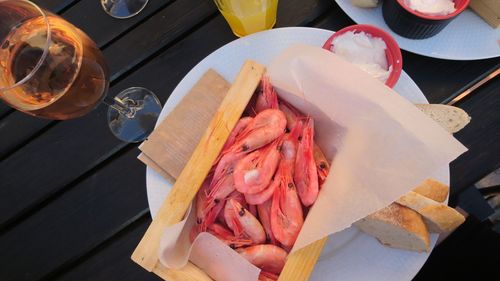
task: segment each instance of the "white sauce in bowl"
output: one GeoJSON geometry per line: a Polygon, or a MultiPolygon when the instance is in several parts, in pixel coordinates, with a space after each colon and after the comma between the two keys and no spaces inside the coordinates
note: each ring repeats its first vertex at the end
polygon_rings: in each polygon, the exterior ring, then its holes
{"type": "Polygon", "coordinates": [[[405,0],[404,2],[409,8],[413,10],[427,15],[436,16],[441,15],[439,16],[451,14],[456,11],[455,5],[454,1],[450,0],[405,0]]]}
{"type": "Polygon", "coordinates": [[[363,32],[355,33],[353,31],[349,31],[333,39],[331,51],[349,61],[379,80],[385,82],[388,78],[392,70],[392,66],[388,67],[385,51],[387,47],[384,41],[380,38],[372,36],[363,32]]]}

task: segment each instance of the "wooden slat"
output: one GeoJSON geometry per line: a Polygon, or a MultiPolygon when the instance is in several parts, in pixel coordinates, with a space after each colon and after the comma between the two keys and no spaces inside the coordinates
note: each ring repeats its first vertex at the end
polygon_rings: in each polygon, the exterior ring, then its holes
{"type": "Polygon", "coordinates": [[[310,276],[323,249],[323,248],[327,241],[328,237],[325,237],[297,251],[288,257],[284,268],[282,272],[279,277],[279,280],[284,281],[307,281],[310,276]]]}
{"type": "Polygon", "coordinates": [[[496,169],[500,168],[500,131],[499,127],[500,121],[500,97],[499,93],[500,85],[500,77],[496,77],[473,93],[462,102],[455,105],[465,110],[472,118],[470,123],[463,129],[454,136],[465,145],[469,150],[456,160],[452,162],[450,166],[451,184],[451,190],[452,200],[462,190],[470,186],[483,177],[496,169]]]}
{"type": "Polygon", "coordinates": [[[232,129],[241,116],[255,90],[260,82],[265,71],[265,67],[254,62],[248,60],[243,66],[217,111],[188,162],[176,181],[173,187],[144,236],[132,255],[132,259],[147,270],[152,271],[158,262],[158,251],[161,235],[165,228],[178,222],[182,219],[198,190],[206,177],[232,129]]]}
{"type": "Polygon", "coordinates": [[[150,18],[150,19],[129,32],[104,50],[104,54],[111,73],[111,79],[113,80],[119,77],[124,73],[132,69],[140,63],[162,49],[166,46],[173,43],[197,25],[204,21],[210,16],[218,12],[215,6],[212,2],[203,0],[192,0],[188,1],[176,1],[150,18]]]}
{"type": "Polygon", "coordinates": [[[81,0],[31,0],[35,3],[41,7],[55,13],[59,13],[63,10],[81,0]]]}
{"type": "Polygon", "coordinates": [[[49,280],[60,281],[91,280],[120,281],[160,281],[161,279],[154,274],[148,272],[139,267],[130,260],[129,256],[137,244],[149,225],[151,221],[149,214],[147,214],[118,235],[117,235],[108,243],[105,246],[98,249],[92,254],[88,256],[85,260],[75,266],[70,268],[70,270],[53,277],[49,280]]]}
{"type": "Polygon", "coordinates": [[[5,136],[0,139],[0,160],[2,159],[11,152],[16,150],[20,147],[35,134],[50,124],[51,122],[45,119],[37,118],[18,111],[14,111],[8,116],[0,120],[0,135],[5,136]]]}
{"type": "MultiPolygon", "coordinates": [[[[128,70],[133,68],[146,59],[165,46],[174,42],[177,38],[191,29],[197,24],[202,21],[215,12],[213,4],[203,0],[194,0],[192,1],[178,1],[164,9],[147,21],[131,31],[104,49],[103,53],[110,70],[110,76],[111,82],[119,78],[128,70]],[[159,25],[163,27],[157,32],[152,33],[151,30],[156,30],[159,25]],[[184,17],[176,17],[180,14],[184,14],[184,17]],[[141,41],[141,45],[136,43],[141,41]]],[[[0,120],[0,135],[4,136],[0,141],[0,159],[2,159],[7,155],[26,142],[43,129],[54,121],[32,117],[16,110],[8,116],[0,120]]]]}
{"type": "Polygon", "coordinates": [[[131,18],[125,20],[115,19],[104,12],[102,8],[99,0],[82,0],[63,13],[63,17],[76,26],[81,29],[87,34],[100,46],[107,44],[114,38],[119,36],[149,17],[154,13],[172,2],[174,0],[150,0],[145,8],[137,15],[131,18]]]}
{"type": "MultiPolygon", "coordinates": [[[[58,269],[66,263],[76,259],[118,232],[132,220],[148,208],[144,184],[145,166],[135,159],[140,150],[132,149],[103,167],[86,179],[69,190],[20,224],[0,236],[0,264],[9,266],[0,266],[0,281],[20,281],[37,280],[58,269]]],[[[132,246],[126,256],[131,254],[132,246]]]]}

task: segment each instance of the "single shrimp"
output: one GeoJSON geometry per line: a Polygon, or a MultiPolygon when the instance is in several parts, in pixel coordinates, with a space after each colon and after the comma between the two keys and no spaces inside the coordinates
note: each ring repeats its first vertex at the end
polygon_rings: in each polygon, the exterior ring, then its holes
{"type": "Polygon", "coordinates": [[[275,274],[269,272],[263,271],[261,271],[259,277],[258,281],[274,281],[278,280],[279,276],[275,274]]]}
{"type": "Polygon", "coordinates": [[[251,117],[242,117],[236,124],[232,131],[231,131],[229,136],[221,151],[225,151],[226,150],[234,144],[239,134],[246,128],[253,118],[251,117]]]}
{"type": "Polygon", "coordinates": [[[313,154],[316,166],[318,177],[319,183],[319,187],[321,187],[326,179],[329,173],[330,167],[329,163],[324,154],[318,145],[315,142],[314,147],[313,154]]]}
{"type": "Polygon", "coordinates": [[[295,164],[294,180],[297,187],[298,193],[303,205],[307,207],[314,203],[318,195],[319,187],[317,170],[313,155],[314,137],[314,123],[312,118],[307,118],[305,122],[301,140],[299,142],[295,164]]]}
{"type": "Polygon", "coordinates": [[[271,84],[270,81],[269,77],[266,76],[262,78],[261,85],[261,90],[257,95],[257,97],[255,103],[255,111],[258,113],[266,109],[278,109],[278,99],[277,94],[275,90],[271,84]]]}
{"type": "Polygon", "coordinates": [[[266,109],[256,115],[242,132],[238,136],[236,141],[227,151],[223,151],[224,154],[229,152],[238,153],[243,152],[248,153],[266,145],[270,143],[282,135],[283,136],[286,125],[286,119],[284,113],[277,109],[266,109]]]}
{"type": "Polygon", "coordinates": [[[234,190],[227,198],[222,201],[215,201],[217,202],[212,209],[208,211],[206,217],[202,221],[201,228],[200,226],[201,231],[206,231],[210,225],[218,221],[222,224],[228,225],[225,215],[225,208],[228,203],[227,201],[231,198],[239,202],[242,206],[246,207],[247,205],[245,201],[244,196],[240,193],[234,190]]]}
{"type": "Polygon", "coordinates": [[[280,183],[273,195],[272,199],[271,214],[271,230],[277,240],[285,247],[291,247],[294,243],[298,235],[303,224],[303,213],[301,204],[291,174],[291,169],[285,162],[281,162],[275,177],[280,181],[280,183]]]}
{"type": "Polygon", "coordinates": [[[265,232],[262,226],[256,217],[254,216],[237,201],[233,198],[229,198],[226,204],[224,212],[226,222],[228,226],[234,233],[236,237],[244,237],[248,238],[252,240],[254,244],[260,244],[265,242],[266,237],[265,232]]]}
{"type": "Polygon", "coordinates": [[[210,182],[211,180],[209,175],[204,181],[198,192],[196,196],[196,205],[195,203],[196,209],[196,214],[197,220],[201,220],[206,216],[207,208],[208,203],[207,198],[210,182]]]}
{"type": "Polygon", "coordinates": [[[205,215],[201,220],[197,218],[197,223],[200,231],[202,232],[207,230],[208,227],[214,223],[219,215],[222,211],[224,207],[224,205],[223,201],[217,201],[212,208],[208,209],[208,211],[206,211],[205,215]]]}
{"type": "Polygon", "coordinates": [[[234,170],[234,187],[240,192],[246,194],[254,194],[262,191],[268,186],[273,175],[277,167],[280,157],[280,153],[278,149],[279,140],[275,140],[263,148],[254,151],[247,155],[238,162],[234,170]]]}
{"type": "Polygon", "coordinates": [[[252,240],[244,238],[234,236],[234,234],[229,230],[222,225],[220,224],[214,223],[208,227],[208,232],[215,236],[227,245],[233,249],[241,247],[246,246],[252,245],[252,240]]]}
{"type": "Polygon", "coordinates": [[[257,245],[244,248],[237,249],[237,252],[244,258],[254,265],[267,272],[279,275],[283,268],[285,264],[287,253],[286,251],[279,247],[271,244],[263,244],[261,245],[257,245]]]}
{"type": "Polygon", "coordinates": [[[271,210],[272,200],[268,200],[257,206],[258,214],[259,214],[259,218],[266,233],[267,239],[271,244],[277,245],[279,244],[274,235],[271,228],[271,210]]]}
{"type": "Polygon", "coordinates": [[[303,125],[302,127],[302,122],[296,122],[296,123],[292,130],[283,137],[283,141],[281,145],[281,156],[283,164],[289,168],[291,172],[293,177],[296,158],[299,144],[299,140],[301,137],[302,131],[303,125]]]}

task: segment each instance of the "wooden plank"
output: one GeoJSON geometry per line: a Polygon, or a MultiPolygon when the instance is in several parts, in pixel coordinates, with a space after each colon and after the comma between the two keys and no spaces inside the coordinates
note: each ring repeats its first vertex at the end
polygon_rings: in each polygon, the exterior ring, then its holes
{"type": "Polygon", "coordinates": [[[152,271],[158,262],[158,251],[161,235],[166,227],[181,221],[198,190],[206,177],[232,129],[241,116],[255,90],[259,84],[265,71],[265,67],[254,62],[248,60],[243,66],[224,99],[185,167],[177,179],[173,187],[144,236],[132,255],[132,259],[147,270],[152,271]]]}
{"type": "Polygon", "coordinates": [[[63,10],[81,0],[31,0],[35,3],[41,7],[55,13],[59,13],[63,10]]]}
{"type": "MultiPolygon", "coordinates": [[[[60,196],[21,223],[0,236],[0,263],[8,267],[2,266],[0,270],[0,281],[19,281],[38,280],[57,270],[69,262],[75,260],[118,232],[134,220],[147,209],[147,198],[144,186],[145,166],[135,159],[140,150],[134,148],[123,155],[118,157],[60,196]]],[[[125,254],[128,258],[135,245],[125,254]]]]}
{"type": "Polygon", "coordinates": [[[155,15],[120,38],[104,50],[104,54],[110,70],[111,76],[111,80],[114,80],[135,67],[140,63],[149,58],[162,49],[176,41],[196,26],[218,11],[212,2],[203,0],[191,0],[189,1],[177,1],[172,4],[155,15]],[[177,15],[183,15],[181,18],[177,15]]]}
{"type": "Polygon", "coordinates": [[[50,278],[49,280],[60,281],[95,280],[118,281],[158,281],[162,279],[146,271],[139,267],[130,260],[129,256],[137,244],[149,225],[151,221],[149,214],[142,217],[135,223],[114,237],[105,246],[95,250],[92,254],[88,255],[84,260],[73,267],[68,268],[68,270],[50,278]]]}
{"type": "Polygon", "coordinates": [[[0,160],[10,153],[20,147],[35,134],[51,123],[48,120],[34,117],[18,111],[15,111],[5,118],[0,119],[0,135],[5,136],[0,139],[0,160]]]}
{"type": "MultiPolygon", "coordinates": [[[[64,18],[82,30],[87,34],[101,47],[108,43],[115,38],[126,32],[155,13],[155,12],[171,3],[174,0],[150,0],[145,8],[137,15],[131,18],[125,20],[115,19],[104,12],[102,8],[99,0],[82,0],[62,14],[64,18]]],[[[150,32],[155,32],[155,30],[151,30],[150,32]]]]}
{"type": "MultiPolygon", "coordinates": [[[[191,1],[177,1],[161,11],[145,22],[123,36],[103,50],[103,53],[109,68],[111,82],[119,78],[127,71],[134,68],[143,61],[152,56],[162,48],[176,40],[202,21],[214,13],[216,9],[212,3],[201,0],[193,0],[191,1]],[[156,32],[151,33],[150,30],[157,30],[158,25],[163,27],[156,32]],[[184,17],[177,17],[178,14],[184,14],[184,17]],[[142,42],[138,46],[137,42],[142,42]]],[[[32,117],[16,110],[8,116],[0,120],[0,135],[4,136],[0,141],[0,159],[2,159],[36,135],[54,121],[32,117]]]]}
{"type": "Polygon", "coordinates": [[[305,281],[309,280],[309,278],[322,251],[324,246],[329,238],[325,237],[297,251],[288,257],[282,272],[280,275],[278,280],[285,281],[305,281]]]}
{"type": "Polygon", "coordinates": [[[477,90],[462,102],[456,105],[465,110],[472,118],[470,123],[463,129],[454,136],[465,145],[469,150],[450,164],[451,185],[450,186],[451,198],[453,202],[459,192],[470,186],[483,177],[496,169],[500,168],[500,129],[499,131],[500,117],[499,111],[500,105],[500,97],[499,93],[500,85],[500,78],[498,76],[477,90]]]}

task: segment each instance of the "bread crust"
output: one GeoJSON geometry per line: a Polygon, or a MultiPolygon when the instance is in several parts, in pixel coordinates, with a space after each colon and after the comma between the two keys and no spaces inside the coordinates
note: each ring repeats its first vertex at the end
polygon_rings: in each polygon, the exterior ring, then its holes
{"type": "Polygon", "coordinates": [[[442,203],[448,198],[449,188],[448,186],[440,182],[433,179],[427,179],[424,181],[419,185],[415,188],[414,187],[413,191],[433,200],[442,203]]]}
{"type": "Polygon", "coordinates": [[[383,244],[390,247],[403,249],[420,252],[430,251],[430,244],[429,233],[425,224],[421,217],[418,213],[411,209],[396,203],[393,203],[388,206],[378,211],[355,223],[356,226],[364,232],[378,239],[383,244]]]}
{"type": "Polygon", "coordinates": [[[397,203],[412,209],[422,215],[430,232],[435,232],[440,233],[449,232],[453,230],[465,221],[464,216],[454,209],[444,204],[435,201],[412,191],[409,192],[397,200],[397,203]]]}

